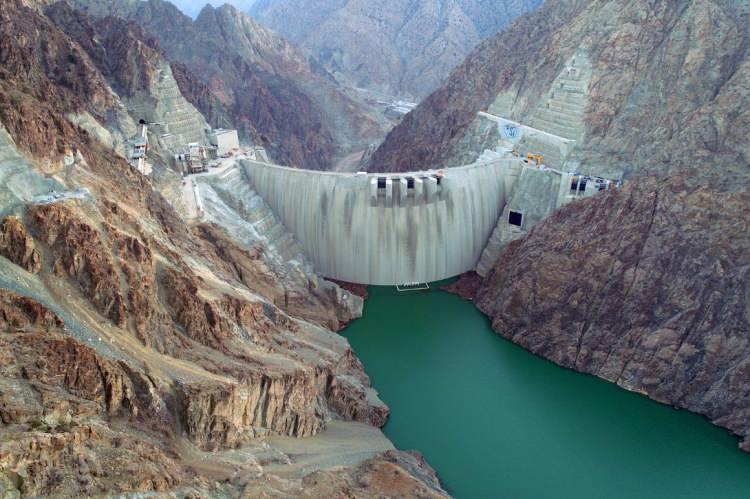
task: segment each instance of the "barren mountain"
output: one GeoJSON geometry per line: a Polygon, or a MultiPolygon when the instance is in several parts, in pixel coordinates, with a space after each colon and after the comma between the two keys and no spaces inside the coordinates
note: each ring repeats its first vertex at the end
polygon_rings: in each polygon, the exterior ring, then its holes
{"type": "Polygon", "coordinates": [[[497,32],[518,16],[537,7],[541,2],[537,0],[441,0],[368,2],[363,0],[327,0],[323,1],[299,0],[260,0],[251,7],[251,14],[265,24],[281,33],[313,56],[321,60],[328,71],[353,85],[379,91],[389,95],[401,95],[421,98],[433,90],[479,41],[497,32]]]}
{"type": "Polygon", "coordinates": [[[248,16],[229,5],[216,8],[207,5],[194,21],[180,12],[173,4],[162,0],[136,1],[111,0],[107,1],[74,0],[75,6],[95,17],[115,16],[137,23],[158,41],[161,48],[172,62],[175,75],[185,97],[201,111],[214,126],[236,126],[244,137],[266,147],[275,161],[314,169],[327,169],[342,154],[364,147],[382,134],[377,123],[355,102],[346,96],[330,76],[313,68],[301,52],[277,34],[256,23],[248,16]]]}
{"type": "Polygon", "coordinates": [[[625,170],[651,169],[682,158],[698,166],[695,156],[714,160],[721,154],[724,169],[733,171],[750,156],[741,132],[747,126],[748,2],[712,1],[674,1],[653,5],[642,2],[556,0],[548,2],[541,9],[516,21],[504,32],[481,44],[452,74],[446,84],[431,95],[395,128],[372,158],[372,170],[386,171],[454,165],[474,161],[486,147],[492,148],[498,137],[496,130],[488,130],[477,117],[478,111],[486,111],[578,141],[571,158],[584,170],[606,171],[610,164],[625,170]],[[581,100],[572,101],[574,91],[573,85],[586,85],[581,100]],[[578,70],[581,80],[571,80],[569,72],[578,70]]]}
{"type": "Polygon", "coordinates": [[[744,138],[750,129],[750,3],[715,0],[657,2],[608,0],[591,2],[551,1],[478,47],[451,76],[447,84],[428,97],[394,129],[373,156],[372,169],[386,171],[449,166],[475,161],[484,150],[497,147],[500,128],[479,111],[530,126],[529,131],[573,146],[567,157],[553,150],[544,153],[554,167],[596,175],[625,174],[626,186],[566,206],[532,229],[525,238],[509,243],[473,296],[481,310],[490,316],[496,332],[566,367],[591,373],[663,402],[697,412],[746,439],[750,433],[750,369],[750,306],[748,302],[750,149],[744,138]]]}
{"type": "Polygon", "coordinates": [[[169,109],[181,95],[153,93],[153,71],[160,66],[159,53],[131,27],[111,18],[95,22],[65,6],[51,6],[45,14],[18,1],[5,1],[0,12],[0,363],[0,495],[70,497],[152,493],[185,497],[253,497],[311,491],[316,495],[444,497],[433,471],[417,456],[395,451],[378,430],[388,416],[346,340],[333,332],[361,313],[361,300],[304,269],[280,265],[276,250],[260,239],[247,245],[211,222],[188,223],[178,204],[119,155],[115,138],[135,133],[133,103],[142,98],[169,109]],[[353,452],[329,451],[331,438],[353,452]],[[294,464],[299,454],[310,460],[294,464]]]}

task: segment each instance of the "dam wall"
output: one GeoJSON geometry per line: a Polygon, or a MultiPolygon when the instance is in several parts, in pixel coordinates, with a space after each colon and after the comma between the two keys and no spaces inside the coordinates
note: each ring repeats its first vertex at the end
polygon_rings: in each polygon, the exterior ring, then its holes
{"type": "Polygon", "coordinates": [[[253,187],[298,242],[306,257],[312,261],[317,271],[325,277],[363,284],[394,285],[412,282],[430,282],[455,276],[474,269],[504,209],[522,169],[522,162],[514,158],[501,158],[488,162],[446,169],[441,177],[436,171],[392,174],[358,174],[311,171],[278,166],[245,159],[240,163],[253,187]]]}

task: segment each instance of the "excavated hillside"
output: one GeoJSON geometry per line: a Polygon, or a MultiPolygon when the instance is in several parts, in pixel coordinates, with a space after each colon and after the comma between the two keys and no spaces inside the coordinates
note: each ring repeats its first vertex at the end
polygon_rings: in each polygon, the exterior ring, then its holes
{"type": "Polygon", "coordinates": [[[207,5],[194,21],[180,12],[174,5],[163,0],[150,0],[146,2],[74,0],[71,4],[95,17],[115,16],[138,24],[156,40],[172,62],[172,69],[185,97],[203,113],[214,126],[230,126],[238,128],[244,140],[264,146],[275,162],[314,169],[327,169],[340,157],[354,150],[359,150],[382,137],[382,130],[360,105],[348,97],[330,76],[310,65],[301,52],[277,34],[254,22],[249,16],[226,4],[218,8],[207,5]]]}
{"type": "Polygon", "coordinates": [[[750,7],[749,2],[717,0],[650,2],[551,0],[534,13],[521,17],[502,33],[478,46],[459,68],[454,71],[445,85],[429,96],[393,130],[372,157],[371,171],[406,171],[421,167],[451,166],[476,160],[485,148],[492,148],[498,134],[482,132],[476,113],[489,111],[579,141],[572,157],[580,167],[579,171],[606,172],[610,169],[631,171],[664,168],[676,160],[685,160],[697,167],[702,161],[721,158],[724,169],[733,171],[750,157],[747,143],[742,138],[747,122],[748,23],[750,7]],[[560,76],[574,69],[586,73],[585,99],[576,108],[573,101],[561,100],[566,92],[568,83],[560,76]],[[561,110],[548,109],[550,102],[561,110]]]}
{"type": "Polygon", "coordinates": [[[390,95],[412,96],[421,99],[438,86],[453,68],[458,65],[478,42],[502,29],[520,15],[536,8],[541,2],[537,0],[521,0],[501,1],[465,0],[408,2],[397,0],[373,3],[362,0],[335,1],[287,0],[263,0],[255,3],[250,11],[253,16],[280,33],[321,61],[331,73],[355,86],[374,90],[390,95]]]}
{"type": "MultiPolygon", "coordinates": [[[[0,15],[0,355],[0,490],[3,496],[79,496],[163,493],[181,496],[244,497],[299,493],[303,487],[320,495],[444,497],[435,474],[419,457],[396,451],[378,430],[388,415],[346,340],[333,332],[360,314],[362,300],[319,278],[285,280],[262,241],[253,246],[242,245],[218,225],[188,223],[150,182],[92,130],[115,130],[134,121],[122,96],[145,92],[151,80],[149,68],[127,60],[129,75],[116,78],[117,69],[96,59],[111,21],[103,20],[85,48],[58,27],[62,22],[75,34],[93,33],[84,18],[68,10],[50,10],[50,18],[19,0],[4,2],[0,15]]],[[[137,43],[122,53],[142,54],[137,43]]]]}
{"type": "Polygon", "coordinates": [[[478,47],[441,87],[397,125],[373,157],[372,168],[387,171],[453,165],[476,160],[484,149],[496,147],[498,126],[486,127],[477,112],[485,111],[576,141],[562,167],[590,174],[625,173],[626,185],[567,205],[502,250],[485,278],[466,277],[460,286],[492,320],[493,328],[505,337],[564,366],[601,377],[665,403],[698,412],[744,439],[742,447],[749,450],[750,382],[750,310],[748,280],[750,245],[750,147],[744,138],[750,131],[750,2],[703,0],[658,2],[609,0],[587,2],[550,0],[536,12],[515,22],[508,30],[478,47]]]}

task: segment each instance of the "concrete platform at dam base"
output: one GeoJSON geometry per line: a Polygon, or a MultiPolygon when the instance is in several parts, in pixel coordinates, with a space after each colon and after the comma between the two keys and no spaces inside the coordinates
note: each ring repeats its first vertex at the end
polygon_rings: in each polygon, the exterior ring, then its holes
{"type": "Polygon", "coordinates": [[[489,269],[503,245],[522,234],[557,208],[581,195],[578,190],[570,191],[573,174],[530,166],[518,157],[501,157],[489,161],[437,171],[433,170],[393,174],[341,173],[304,170],[249,160],[239,161],[245,179],[270,208],[278,220],[291,234],[319,274],[332,279],[362,284],[383,285],[439,281],[474,269],[482,273],[489,269]]]}

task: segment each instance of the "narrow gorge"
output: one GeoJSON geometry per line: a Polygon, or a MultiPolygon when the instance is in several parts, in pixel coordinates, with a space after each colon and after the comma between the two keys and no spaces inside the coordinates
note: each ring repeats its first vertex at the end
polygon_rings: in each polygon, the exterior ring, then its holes
{"type": "Polygon", "coordinates": [[[235,4],[196,6],[162,0],[3,0],[0,12],[0,497],[292,497],[361,498],[630,497],[743,498],[750,495],[750,145],[750,2],[746,0],[595,0],[404,2],[377,4],[258,0],[246,14],[235,4]]]}

